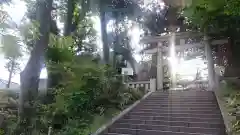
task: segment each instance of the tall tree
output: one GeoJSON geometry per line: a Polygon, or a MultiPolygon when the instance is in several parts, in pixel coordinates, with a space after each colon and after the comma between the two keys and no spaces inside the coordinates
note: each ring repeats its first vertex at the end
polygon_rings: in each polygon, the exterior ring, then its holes
{"type": "Polygon", "coordinates": [[[123,16],[120,17],[122,18],[112,18],[115,19],[122,20],[126,17],[132,19],[132,20],[136,20],[138,14],[134,14],[136,13],[140,11],[139,5],[135,2],[131,0],[118,1],[114,0],[98,0],[98,3],[100,11],[101,29],[102,40],[103,44],[103,57],[106,64],[110,64],[110,54],[109,56],[110,47],[112,43],[108,43],[109,39],[107,31],[107,24],[109,20],[107,20],[107,14],[110,13],[116,12],[120,14],[126,14],[123,16]],[[137,12],[135,12],[136,10],[137,12]]]}
{"type": "Polygon", "coordinates": [[[43,0],[37,0],[36,3],[37,8],[36,13],[36,19],[39,24],[39,36],[36,40],[36,41],[31,52],[31,55],[27,64],[23,71],[21,72],[20,76],[21,86],[21,90],[19,102],[20,102],[19,107],[19,121],[17,130],[17,134],[29,134],[33,131],[33,127],[29,126],[33,123],[32,118],[35,114],[35,102],[34,102],[37,96],[38,92],[38,87],[40,74],[42,65],[41,64],[43,63],[44,59],[45,52],[48,46],[50,29],[51,15],[53,0],[41,1],[43,0]]]}
{"type": "Polygon", "coordinates": [[[2,36],[2,42],[3,46],[2,48],[4,55],[4,56],[7,61],[6,66],[5,66],[9,73],[8,82],[6,87],[9,88],[11,83],[11,80],[14,74],[16,74],[19,70],[20,72],[20,63],[18,61],[19,59],[22,55],[20,48],[19,39],[15,36],[7,34],[2,36]]]}
{"type": "MultiPolygon", "coordinates": [[[[91,52],[94,50],[94,46],[90,43],[95,40],[95,37],[93,28],[91,20],[89,15],[90,5],[89,6],[90,1],[88,0],[82,0],[78,1],[74,0],[67,0],[60,4],[64,5],[62,9],[59,9],[61,14],[56,13],[62,18],[64,25],[63,32],[63,36],[66,38],[72,38],[74,41],[74,45],[71,46],[76,54],[81,54],[84,52],[91,52]]],[[[61,87],[61,83],[60,83],[63,78],[60,73],[57,73],[52,70],[56,70],[53,67],[59,63],[63,62],[67,60],[65,56],[63,56],[64,48],[48,47],[48,49],[46,57],[46,62],[48,73],[48,88],[49,88],[48,92],[49,102],[53,101],[54,94],[53,93],[57,88],[61,87]]],[[[61,38],[60,34],[56,31],[55,36],[56,34],[58,38],[61,38]]],[[[54,33],[52,30],[51,28],[51,32],[54,33]]]]}

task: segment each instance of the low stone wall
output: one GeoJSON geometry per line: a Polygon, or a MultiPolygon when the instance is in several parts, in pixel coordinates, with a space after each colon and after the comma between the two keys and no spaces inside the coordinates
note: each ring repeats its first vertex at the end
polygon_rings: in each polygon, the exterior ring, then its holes
{"type": "Polygon", "coordinates": [[[156,79],[151,79],[148,81],[143,81],[129,82],[127,84],[128,87],[131,88],[137,89],[140,88],[144,88],[146,92],[147,90],[147,92],[150,91],[156,91],[156,79]]]}
{"type": "Polygon", "coordinates": [[[233,135],[232,130],[232,126],[231,121],[234,120],[234,117],[229,115],[228,112],[228,110],[226,106],[224,105],[226,104],[224,100],[223,101],[222,96],[219,90],[215,90],[215,92],[214,90],[215,94],[219,107],[221,111],[221,112],[224,122],[226,129],[228,135],[233,135]]]}
{"type": "Polygon", "coordinates": [[[196,88],[201,89],[207,89],[208,87],[208,81],[197,81],[195,82],[196,88]]]}

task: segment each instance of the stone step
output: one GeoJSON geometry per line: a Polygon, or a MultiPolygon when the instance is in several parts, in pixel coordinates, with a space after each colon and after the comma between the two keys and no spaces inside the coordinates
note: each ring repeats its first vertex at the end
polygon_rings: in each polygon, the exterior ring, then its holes
{"type": "Polygon", "coordinates": [[[151,95],[197,95],[201,96],[206,95],[214,95],[214,92],[199,91],[171,91],[167,92],[161,91],[163,92],[156,92],[151,95]]]}
{"type": "Polygon", "coordinates": [[[198,96],[205,95],[214,95],[214,92],[199,91],[164,91],[158,92],[158,91],[151,94],[153,95],[175,95],[173,94],[178,95],[200,95],[198,96]]]}
{"type": "Polygon", "coordinates": [[[144,103],[149,103],[153,102],[157,103],[168,102],[174,102],[172,103],[179,102],[186,102],[201,103],[216,103],[216,101],[214,100],[186,100],[188,99],[182,100],[173,100],[175,99],[167,100],[157,100],[147,99],[149,100],[145,100],[144,103]]]}
{"type": "Polygon", "coordinates": [[[219,107],[215,96],[213,92],[207,91],[176,91],[162,92],[158,91],[153,93],[148,97],[142,101],[135,107],[105,130],[102,135],[226,135],[225,127],[219,107]]]}
{"type": "Polygon", "coordinates": [[[152,112],[161,114],[164,113],[188,113],[203,114],[220,114],[222,113],[218,110],[191,110],[175,109],[171,109],[171,108],[163,110],[164,109],[148,109],[142,108],[140,109],[134,109],[130,111],[132,112],[136,111],[141,112],[152,112]]]}
{"type": "Polygon", "coordinates": [[[219,123],[224,121],[220,118],[210,118],[198,117],[200,118],[196,117],[172,117],[168,116],[170,117],[166,116],[149,116],[133,115],[126,115],[122,118],[127,119],[132,119],[147,120],[156,120],[171,121],[180,121],[195,122],[210,122],[208,121],[219,123]]]}
{"type": "Polygon", "coordinates": [[[224,128],[224,124],[219,122],[218,123],[208,122],[196,122],[180,121],[172,121],[156,120],[147,120],[131,119],[124,119],[126,118],[122,119],[116,122],[119,123],[127,123],[132,125],[133,124],[141,124],[154,125],[158,125],[173,126],[177,126],[190,127],[207,128],[224,128]]]}
{"type": "Polygon", "coordinates": [[[195,95],[197,96],[193,95],[195,96],[191,95],[193,96],[185,95],[154,95],[150,97],[147,97],[147,99],[151,98],[155,99],[162,98],[178,98],[176,99],[185,98],[191,98],[202,99],[215,98],[215,95],[209,95],[201,96],[195,95]]]}
{"type": "Polygon", "coordinates": [[[200,98],[215,97],[215,95],[213,94],[188,94],[186,93],[182,94],[176,93],[178,94],[153,94],[152,93],[151,98],[160,97],[164,97],[162,98],[167,97],[171,97],[182,98],[186,97],[184,98],[189,98],[193,97],[200,98]]]}
{"type": "Polygon", "coordinates": [[[197,95],[195,95],[191,94],[193,95],[189,94],[163,94],[159,95],[152,95],[149,97],[146,98],[160,98],[158,97],[165,98],[169,97],[176,98],[195,98],[193,97],[197,98],[201,98],[199,99],[204,98],[215,98],[215,95],[213,94],[197,95]]]}
{"type": "MultiPolygon", "coordinates": [[[[121,128],[114,128],[116,129],[111,129],[107,132],[112,133],[117,133],[119,135],[123,134],[138,135],[211,135],[209,134],[193,133],[175,132],[169,131],[164,131],[148,130],[137,129],[121,128]]],[[[213,135],[219,135],[217,134],[210,134],[213,135]]],[[[108,133],[107,133],[103,135],[108,135],[108,133]]]]}
{"type": "Polygon", "coordinates": [[[210,95],[200,96],[196,95],[196,96],[182,95],[183,96],[179,95],[181,96],[177,95],[179,96],[175,95],[155,95],[153,96],[145,98],[147,99],[151,99],[149,98],[155,99],[164,98],[162,99],[170,98],[174,98],[179,99],[184,98],[188,99],[186,98],[194,99],[192,98],[201,99],[214,99],[215,97],[215,95],[210,95]]]}
{"type": "Polygon", "coordinates": [[[146,100],[141,103],[180,103],[178,102],[183,103],[190,103],[195,104],[193,103],[201,104],[214,103],[214,104],[218,102],[215,100],[146,100]]]}
{"type": "Polygon", "coordinates": [[[151,99],[157,99],[155,100],[160,99],[193,99],[204,100],[208,100],[211,99],[212,100],[216,97],[189,97],[191,96],[186,97],[182,97],[178,96],[179,97],[170,96],[166,96],[168,97],[150,97],[146,98],[146,100],[151,99]]]}
{"type": "Polygon", "coordinates": [[[186,104],[184,105],[189,104],[215,104],[215,106],[217,102],[215,101],[203,101],[205,102],[197,101],[145,101],[141,103],[144,104],[186,104]]]}
{"type": "Polygon", "coordinates": [[[183,99],[172,99],[168,98],[170,99],[147,99],[143,101],[146,102],[165,102],[163,101],[167,102],[165,101],[171,101],[176,102],[180,101],[185,102],[183,101],[190,102],[216,102],[216,100],[212,99],[200,100],[202,99],[185,99],[187,98],[183,99]]]}
{"type": "Polygon", "coordinates": [[[201,107],[213,107],[217,108],[219,106],[213,103],[211,104],[199,104],[183,103],[162,103],[164,104],[156,103],[157,104],[151,103],[140,103],[139,106],[142,107],[148,106],[151,107],[169,107],[167,108],[171,107],[169,108],[180,107],[184,107],[182,108],[186,107],[190,107],[188,108],[194,107],[198,107],[196,106],[201,107]]]}
{"type": "Polygon", "coordinates": [[[150,97],[145,99],[147,100],[151,99],[156,100],[161,100],[174,99],[178,99],[179,100],[184,99],[188,99],[192,100],[190,99],[195,100],[214,100],[214,97],[150,97]]]}
{"type": "Polygon", "coordinates": [[[105,133],[101,135],[132,135],[130,134],[125,134],[113,133],[105,133]]]}
{"type": "Polygon", "coordinates": [[[207,118],[219,118],[223,117],[219,114],[201,114],[185,113],[162,113],[146,112],[129,112],[129,115],[134,115],[149,116],[167,116],[171,117],[169,116],[174,117],[193,117],[202,118],[200,117],[207,118]]]}
{"type": "Polygon", "coordinates": [[[182,106],[170,106],[166,107],[156,106],[137,106],[133,109],[151,109],[155,110],[153,109],[169,110],[169,109],[176,110],[182,109],[183,110],[211,110],[213,111],[218,110],[219,112],[219,108],[218,106],[210,107],[203,107],[199,106],[201,107],[196,106],[192,107],[182,106]]]}
{"type": "Polygon", "coordinates": [[[141,103],[140,104],[140,105],[144,105],[157,106],[167,106],[171,105],[172,106],[176,105],[179,106],[184,106],[182,105],[186,106],[190,106],[188,107],[195,106],[219,106],[215,103],[210,103],[212,102],[206,103],[200,103],[198,102],[194,103],[190,102],[192,103],[188,102],[185,102],[187,103],[181,102],[182,103],[178,102],[164,102],[160,103],[152,102],[143,102],[141,103]]]}
{"type": "Polygon", "coordinates": [[[127,129],[137,129],[148,130],[165,131],[179,132],[190,133],[194,133],[209,134],[213,134],[217,133],[219,135],[223,132],[223,133],[225,132],[223,128],[209,128],[193,127],[176,126],[154,125],[140,124],[136,124],[120,123],[115,123],[117,124],[113,124],[110,128],[110,132],[112,128],[113,129],[120,129],[118,128],[127,129]]]}
{"type": "Polygon", "coordinates": [[[170,95],[183,96],[181,95],[192,96],[205,96],[214,95],[214,92],[210,91],[169,91],[163,92],[165,91],[160,91],[158,92],[158,91],[152,94],[153,96],[170,95]]]}
{"type": "Polygon", "coordinates": [[[201,91],[191,90],[185,91],[187,90],[174,90],[170,91],[157,91],[154,93],[186,93],[184,92],[191,93],[213,93],[213,91],[201,91]]]}

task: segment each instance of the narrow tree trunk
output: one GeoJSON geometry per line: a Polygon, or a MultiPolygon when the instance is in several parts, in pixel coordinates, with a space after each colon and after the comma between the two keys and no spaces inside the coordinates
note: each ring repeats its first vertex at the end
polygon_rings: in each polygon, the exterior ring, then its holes
{"type": "Polygon", "coordinates": [[[8,82],[6,87],[9,88],[10,88],[11,81],[14,68],[15,64],[15,60],[12,60],[11,63],[11,68],[9,73],[8,82]]]}
{"type": "Polygon", "coordinates": [[[103,54],[104,60],[106,64],[109,64],[109,47],[107,37],[106,22],[105,11],[102,10],[104,10],[101,3],[100,4],[100,9],[101,29],[102,40],[103,46],[103,54]]]}
{"type": "Polygon", "coordinates": [[[37,38],[36,43],[32,50],[30,58],[25,68],[21,73],[20,76],[21,86],[21,90],[19,102],[20,102],[19,107],[19,118],[17,130],[16,129],[17,134],[31,134],[32,130],[33,130],[34,126],[29,126],[32,125],[34,121],[32,119],[35,115],[35,104],[34,102],[38,94],[38,88],[39,80],[42,64],[44,60],[44,55],[46,50],[48,46],[51,17],[51,13],[53,0],[37,0],[37,21],[38,21],[40,25],[39,29],[40,35],[38,39],[37,38]]]}
{"type": "Polygon", "coordinates": [[[64,26],[64,36],[69,36],[71,34],[72,30],[72,25],[73,15],[75,3],[74,0],[68,0],[67,3],[67,15],[64,26]]]}
{"type": "Polygon", "coordinates": [[[117,59],[117,50],[119,47],[121,43],[120,44],[119,38],[120,34],[119,29],[118,25],[119,27],[119,20],[120,22],[119,17],[119,13],[118,12],[114,12],[114,16],[116,20],[115,25],[115,43],[113,49],[113,67],[116,68],[118,67],[116,67],[117,59]]]}

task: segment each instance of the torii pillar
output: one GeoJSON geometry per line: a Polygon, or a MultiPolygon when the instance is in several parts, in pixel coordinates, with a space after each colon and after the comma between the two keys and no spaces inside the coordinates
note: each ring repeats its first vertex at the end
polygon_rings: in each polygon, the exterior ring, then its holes
{"type": "Polygon", "coordinates": [[[215,86],[215,75],[214,64],[213,59],[212,52],[208,37],[206,36],[204,36],[204,39],[205,53],[207,61],[208,75],[208,83],[209,87],[208,85],[209,90],[212,90],[210,91],[214,90],[215,86]]]}
{"type": "Polygon", "coordinates": [[[163,57],[162,50],[161,46],[162,48],[162,44],[163,43],[159,42],[157,48],[157,90],[162,90],[163,88],[163,57]]]}

